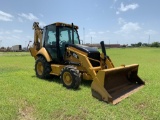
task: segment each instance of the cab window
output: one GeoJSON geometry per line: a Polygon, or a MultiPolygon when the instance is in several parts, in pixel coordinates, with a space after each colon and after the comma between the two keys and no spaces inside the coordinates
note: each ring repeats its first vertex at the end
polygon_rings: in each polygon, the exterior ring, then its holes
{"type": "Polygon", "coordinates": [[[45,46],[56,46],[56,27],[52,25],[48,26],[46,30],[45,41],[45,46]]]}

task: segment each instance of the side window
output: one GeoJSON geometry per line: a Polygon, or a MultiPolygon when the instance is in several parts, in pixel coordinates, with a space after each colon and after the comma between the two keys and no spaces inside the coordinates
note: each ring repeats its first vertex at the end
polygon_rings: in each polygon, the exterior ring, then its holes
{"type": "Polygon", "coordinates": [[[60,35],[60,42],[63,41],[69,42],[69,36],[67,28],[66,30],[61,30],[60,35]]]}
{"type": "Polygon", "coordinates": [[[53,45],[56,44],[56,39],[55,32],[51,31],[48,31],[48,43],[49,45],[53,45]]]}
{"type": "Polygon", "coordinates": [[[74,30],[74,44],[79,44],[79,40],[78,36],[77,31],[74,30]]]}
{"type": "MultiPolygon", "coordinates": [[[[72,28],[68,27],[60,27],[59,32],[60,37],[59,35],[60,41],[59,40],[60,44],[65,42],[68,43],[72,43],[72,28]]],[[[79,39],[77,31],[74,29],[74,44],[79,44],[79,39]]]]}
{"type": "MultiPolygon", "coordinates": [[[[77,31],[75,29],[74,31],[74,44],[79,44],[79,40],[77,31]]],[[[70,30],[70,35],[72,40],[72,30],[70,30]]]]}
{"type": "Polygon", "coordinates": [[[53,46],[51,47],[56,46],[56,31],[55,26],[51,25],[49,26],[48,26],[46,30],[45,41],[45,46],[53,46]]]}

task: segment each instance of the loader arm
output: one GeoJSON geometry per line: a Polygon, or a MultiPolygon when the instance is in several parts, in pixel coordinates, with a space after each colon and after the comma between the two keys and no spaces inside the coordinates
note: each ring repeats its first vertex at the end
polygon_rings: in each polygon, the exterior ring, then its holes
{"type": "MultiPolygon", "coordinates": [[[[103,84],[104,82],[99,80],[99,78],[103,78],[104,81],[104,76],[103,72],[101,75],[101,73],[97,75],[97,70],[96,68],[98,67],[93,67],[89,60],[89,59],[86,55],[79,52],[75,51],[75,49],[69,48],[66,49],[69,51],[70,51],[74,52],[78,55],[79,59],[81,62],[81,66],[85,68],[86,68],[87,74],[88,74],[90,75],[92,80],[95,81],[96,81],[96,85],[94,84],[95,86],[93,87],[98,88],[102,94],[106,101],[108,101],[111,97],[108,92],[107,92],[103,86],[103,84]],[[100,90],[99,88],[101,88],[100,90]]],[[[108,66],[111,68],[113,68],[113,66],[111,62],[107,59],[106,60],[106,65],[108,62],[108,66]]],[[[102,69],[104,68],[99,68],[102,69]]]]}

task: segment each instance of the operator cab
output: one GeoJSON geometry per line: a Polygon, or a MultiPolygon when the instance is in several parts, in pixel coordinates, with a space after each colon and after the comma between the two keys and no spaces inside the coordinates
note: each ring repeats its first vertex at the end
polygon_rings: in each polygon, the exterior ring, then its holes
{"type": "Polygon", "coordinates": [[[53,61],[53,62],[58,63],[59,63],[63,62],[63,58],[65,51],[66,46],[69,44],[80,44],[79,36],[77,31],[78,27],[79,26],[74,26],[69,24],[61,23],[53,23],[55,24],[48,25],[44,27],[43,32],[42,45],[48,52],[53,61]],[[73,30],[73,35],[72,33],[73,30]],[[71,38],[74,37],[73,39],[71,38]]]}

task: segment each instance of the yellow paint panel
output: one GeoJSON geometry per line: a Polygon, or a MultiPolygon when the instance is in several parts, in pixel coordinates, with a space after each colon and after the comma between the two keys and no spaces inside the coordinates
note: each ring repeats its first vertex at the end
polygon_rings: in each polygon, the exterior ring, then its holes
{"type": "Polygon", "coordinates": [[[42,55],[46,58],[47,62],[53,61],[52,60],[49,55],[45,48],[43,47],[38,51],[37,55],[42,55]]]}
{"type": "Polygon", "coordinates": [[[52,70],[50,74],[52,74],[58,76],[60,75],[62,68],[63,70],[64,65],[54,64],[52,64],[51,67],[52,70]]]}

